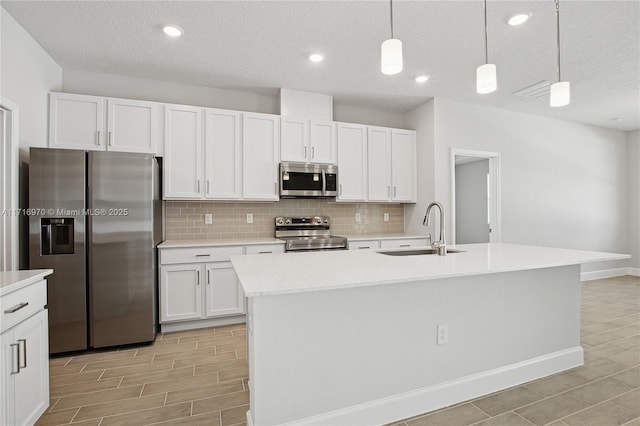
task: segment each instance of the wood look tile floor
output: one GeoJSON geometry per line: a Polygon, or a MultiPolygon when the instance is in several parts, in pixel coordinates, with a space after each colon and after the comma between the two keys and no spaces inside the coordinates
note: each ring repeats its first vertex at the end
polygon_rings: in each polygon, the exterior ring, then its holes
{"type": "MultiPolygon", "coordinates": [[[[50,379],[51,401],[49,409],[36,425],[72,424],[77,425],[244,425],[249,399],[247,380],[246,330],[244,324],[160,335],[152,345],[106,351],[96,351],[65,357],[55,357],[50,360],[50,379]]],[[[584,366],[450,407],[397,422],[393,426],[465,426],[469,425],[492,426],[548,425],[553,426],[602,426],[615,425],[640,426],[640,278],[627,276],[583,283],[582,306],[582,345],[585,350],[584,366]]]]}

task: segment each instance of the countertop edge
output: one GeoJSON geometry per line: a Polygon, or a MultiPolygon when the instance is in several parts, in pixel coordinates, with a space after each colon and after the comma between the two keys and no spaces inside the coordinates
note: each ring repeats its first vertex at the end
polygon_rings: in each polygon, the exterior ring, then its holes
{"type": "Polygon", "coordinates": [[[0,274],[10,272],[33,272],[34,274],[11,283],[3,285],[0,289],[0,297],[23,288],[41,280],[53,273],[53,269],[38,269],[40,270],[22,271],[12,271],[0,272],[0,274]]]}

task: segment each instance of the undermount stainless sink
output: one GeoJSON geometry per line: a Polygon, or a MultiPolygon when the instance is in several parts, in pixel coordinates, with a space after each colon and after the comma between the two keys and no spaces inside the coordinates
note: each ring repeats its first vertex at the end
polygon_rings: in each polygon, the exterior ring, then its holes
{"type": "MultiPolygon", "coordinates": [[[[397,251],[399,250],[389,251],[378,251],[378,253],[386,255],[395,256],[402,256],[425,255],[431,255],[438,254],[437,249],[416,249],[412,250],[403,250],[397,251]]],[[[463,250],[451,249],[447,249],[446,252],[454,254],[455,253],[459,253],[464,252],[463,250]]]]}

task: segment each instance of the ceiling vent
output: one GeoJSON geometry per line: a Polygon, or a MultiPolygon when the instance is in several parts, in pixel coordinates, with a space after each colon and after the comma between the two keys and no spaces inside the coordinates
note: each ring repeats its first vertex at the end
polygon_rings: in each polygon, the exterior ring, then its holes
{"type": "Polygon", "coordinates": [[[530,98],[538,99],[549,95],[550,91],[550,87],[551,83],[549,81],[543,80],[527,87],[518,90],[512,93],[514,95],[530,98]]]}

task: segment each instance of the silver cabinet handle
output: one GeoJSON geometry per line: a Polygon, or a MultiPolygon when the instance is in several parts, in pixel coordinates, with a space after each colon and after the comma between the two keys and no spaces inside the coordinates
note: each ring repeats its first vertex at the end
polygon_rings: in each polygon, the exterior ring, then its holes
{"type": "Polygon", "coordinates": [[[306,160],[307,156],[307,148],[305,145],[304,150],[304,157],[306,160]]]}
{"type": "Polygon", "coordinates": [[[207,283],[209,286],[210,282],[210,269],[208,269],[207,272],[207,283]]]}
{"type": "Polygon", "coordinates": [[[397,188],[396,186],[392,187],[394,188],[394,191],[393,196],[396,197],[397,193],[397,188]]]}
{"type": "Polygon", "coordinates": [[[12,352],[12,357],[11,372],[10,373],[11,375],[20,373],[20,365],[19,361],[20,357],[20,348],[18,343],[13,343],[9,345],[11,346],[9,347],[15,347],[16,351],[12,352]],[[13,367],[15,365],[17,369],[14,371],[13,367]],[[13,357],[14,353],[16,356],[14,359],[13,357]]]}
{"type": "Polygon", "coordinates": [[[108,133],[108,144],[109,146],[113,146],[113,134],[110,130],[108,133]]]}
{"type": "Polygon", "coordinates": [[[259,251],[258,254],[270,254],[274,252],[271,251],[259,251]]]}
{"type": "Polygon", "coordinates": [[[312,159],[316,158],[315,157],[315,147],[312,147],[312,159]]]}
{"type": "Polygon", "coordinates": [[[370,246],[361,246],[359,247],[357,248],[359,249],[370,249],[370,246]]]}
{"type": "Polygon", "coordinates": [[[27,306],[28,306],[29,303],[27,302],[23,302],[5,310],[4,313],[8,314],[13,313],[27,306]]]}
{"type": "Polygon", "coordinates": [[[100,138],[100,131],[96,131],[96,143],[99,147],[101,145],[100,138]]]}
{"type": "Polygon", "coordinates": [[[390,186],[387,186],[387,197],[391,196],[390,195],[390,186]]]}
{"type": "MultiPolygon", "coordinates": [[[[24,365],[20,365],[20,359],[19,354],[18,357],[18,362],[19,368],[27,368],[27,348],[26,339],[19,339],[17,340],[18,344],[19,345],[21,341],[23,344],[23,353],[24,365]]],[[[19,346],[18,345],[18,354],[21,352],[19,350],[19,346]]]]}
{"type": "Polygon", "coordinates": [[[403,245],[398,246],[400,247],[411,247],[411,245],[409,244],[405,244],[403,245]]]}
{"type": "Polygon", "coordinates": [[[200,272],[199,270],[195,272],[197,272],[197,285],[200,285],[200,272]]]}
{"type": "Polygon", "coordinates": [[[275,195],[278,195],[278,183],[276,182],[274,182],[274,190],[275,195]]]}
{"type": "Polygon", "coordinates": [[[212,255],[210,254],[196,254],[195,257],[209,257],[212,255]]]}
{"type": "Polygon", "coordinates": [[[339,184],[339,195],[342,196],[342,184],[339,184]]]}
{"type": "Polygon", "coordinates": [[[206,182],[206,193],[209,194],[210,192],[210,182],[208,179],[206,182]]]}
{"type": "Polygon", "coordinates": [[[199,193],[200,191],[200,182],[199,178],[196,182],[196,192],[199,193]]]}

